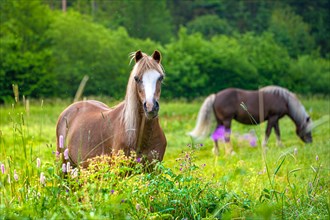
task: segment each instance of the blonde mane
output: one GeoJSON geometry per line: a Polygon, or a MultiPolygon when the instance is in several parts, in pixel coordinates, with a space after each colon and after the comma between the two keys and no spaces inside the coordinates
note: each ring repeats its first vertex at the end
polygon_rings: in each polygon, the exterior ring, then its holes
{"type": "MultiPolygon", "coordinates": [[[[151,57],[144,53],[142,53],[143,57],[135,64],[132,70],[128,81],[125,100],[124,103],[124,107],[122,116],[122,120],[124,124],[127,137],[129,145],[132,145],[137,138],[138,132],[137,134],[139,123],[139,118],[140,120],[139,113],[140,115],[139,108],[139,103],[136,83],[134,77],[137,76],[140,78],[147,71],[153,69],[157,71],[164,76],[164,71],[162,65],[158,63],[151,57]]],[[[131,61],[135,58],[135,52],[130,53],[131,61]]]]}
{"type": "Polygon", "coordinates": [[[262,88],[258,91],[266,92],[264,93],[269,93],[280,96],[281,97],[287,102],[288,106],[289,112],[293,120],[299,125],[304,125],[306,129],[304,130],[307,132],[311,130],[311,126],[306,126],[305,124],[305,120],[308,116],[309,117],[304,107],[297,98],[295,94],[294,94],[288,90],[282,87],[276,86],[267,86],[262,88]]]}

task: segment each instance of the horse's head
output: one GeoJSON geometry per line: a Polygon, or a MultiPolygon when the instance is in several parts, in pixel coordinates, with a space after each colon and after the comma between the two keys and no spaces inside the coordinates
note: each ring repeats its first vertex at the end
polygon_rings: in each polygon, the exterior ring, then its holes
{"type": "Polygon", "coordinates": [[[148,56],[140,51],[134,53],[134,58],[136,63],[133,69],[134,79],[136,86],[137,90],[138,98],[139,99],[147,119],[151,119],[158,116],[159,106],[159,101],[161,90],[161,84],[164,77],[163,69],[160,63],[161,61],[161,56],[160,52],[156,51],[151,55],[153,56],[148,56]]]}
{"type": "Polygon", "coordinates": [[[308,115],[304,120],[304,122],[299,126],[297,126],[296,131],[297,134],[301,139],[303,141],[306,143],[311,143],[312,141],[312,121],[310,117],[308,115]]]}

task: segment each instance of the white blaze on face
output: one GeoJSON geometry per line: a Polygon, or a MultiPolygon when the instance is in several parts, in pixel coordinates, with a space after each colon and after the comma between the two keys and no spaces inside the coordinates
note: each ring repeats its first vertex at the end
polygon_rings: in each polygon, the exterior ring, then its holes
{"type": "Polygon", "coordinates": [[[160,73],[154,70],[150,70],[146,72],[145,72],[142,78],[143,85],[144,87],[146,102],[149,103],[153,103],[154,94],[156,89],[157,80],[159,79],[160,75],[160,73]]]}

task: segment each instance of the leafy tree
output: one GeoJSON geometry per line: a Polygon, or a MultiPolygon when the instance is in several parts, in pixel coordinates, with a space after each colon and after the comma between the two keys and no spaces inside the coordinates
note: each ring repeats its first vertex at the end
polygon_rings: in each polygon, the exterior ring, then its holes
{"type": "Polygon", "coordinates": [[[297,60],[293,60],[290,64],[288,71],[288,74],[285,80],[288,84],[288,88],[292,88],[293,89],[301,94],[330,94],[330,69],[329,60],[324,59],[320,58],[316,58],[309,55],[302,55],[304,56],[299,56],[297,60]]]}
{"type": "Polygon", "coordinates": [[[242,56],[246,56],[251,64],[255,67],[258,73],[258,78],[256,78],[254,83],[254,87],[260,86],[264,86],[272,84],[286,86],[286,82],[283,77],[287,74],[287,70],[290,62],[290,58],[286,49],[280,46],[276,43],[272,34],[266,32],[260,36],[256,36],[252,33],[248,33],[238,37],[241,45],[241,50],[242,56]]]}
{"type": "Polygon", "coordinates": [[[310,28],[308,24],[304,23],[301,17],[297,15],[289,8],[280,8],[273,11],[269,26],[269,31],[273,33],[276,40],[279,44],[287,48],[289,53],[291,57],[296,57],[300,54],[307,54],[312,52],[315,47],[314,39],[310,33],[310,28]]]}
{"type": "Polygon", "coordinates": [[[93,19],[95,21],[111,29],[116,29],[119,27],[125,27],[128,33],[132,37],[144,39],[150,38],[155,41],[163,43],[169,42],[173,35],[172,18],[168,9],[165,1],[149,1],[137,0],[133,1],[129,0],[120,1],[114,0],[106,0],[108,1],[100,0],[74,0],[71,7],[83,14],[90,15],[93,19]]]}
{"type": "Polygon", "coordinates": [[[57,80],[58,85],[65,85],[58,88],[55,94],[59,96],[73,96],[80,82],[84,75],[88,75],[90,79],[87,84],[84,95],[90,95],[101,94],[118,98],[124,96],[131,67],[129,65],[129,56],[130,52],[140,49],[147,50],[158,48],[159,46],[150,40],[144,41],[130,38],[124,28],[120,28],[117,30],[110,30],[99,24],[94,23],[90,16],[80,14],[73,11],[69,11],[66,13],[58,13],[51,27],[49,34],[52,40],[52,46],[56,63],[54,70],[57,80]]]}
{"type": "Polygon", "coordinates": [[[187,24],[187,27],[188,33],[195,33],[199,32],[203,34],[203,36],[209,39],[214,36],[220,34],[224,34],[228,35],[232,33],[232,29],[229,25],[226,20],[221,19],[216,15],[203,15],[205,16],[200,16],[191,21],[187,24]]]}
{"type": "Polygon", "coordinates": [[[54,88],[52,84],[53,78],[52,74],[48,72],[52,65],[52,51],[46,46],[50,43],[46,32],[52,20],[52,18],[47,7],[37,0],[29,1],[8,1],[6,0],[1,2],[1,7],[0,52],[1,59],[0,64],[0,100],[5,101],[8,97],[12,96],[12,84],[17,84],[21,94],[28,96],[38,97],[39,95],[48,93],[54,88]]]}

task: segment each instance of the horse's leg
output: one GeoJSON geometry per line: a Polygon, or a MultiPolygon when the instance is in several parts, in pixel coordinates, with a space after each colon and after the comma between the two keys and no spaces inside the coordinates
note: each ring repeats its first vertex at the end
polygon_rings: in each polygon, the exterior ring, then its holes
{"type": "Polygon", "coordinates": [[[219,156],[219,151],[218,140],[215,140],[214,142],[214,146],[212,151],[215,156],[219,156]]]}
{"type": "Polygon", "coordinates": [[[231,120],[231,119],[224,122],[225,130],[225,151],[226,155],[232,155],[236,153],[234,152],[233,149],[230,139],[231,133],[231,120]]]}
{"type": "Polygon", "coordinates": [[[268,140],[271,133],[272,127],[273,129],[275,122],[276,124],[277,118],[273,117],[270,117],[268,120],[266,129],[265,133],[265,137],[262,145],[264,148],[267,144],[268,140]]]}
{"type": "Polygon", "coordinates": [[[283,145],[281,141],[280,135],[280,131],[279,127],[278,120],[277,120],[274,125],[275,132],[277,141],[277,146],[283,146],[283,145]]]}

